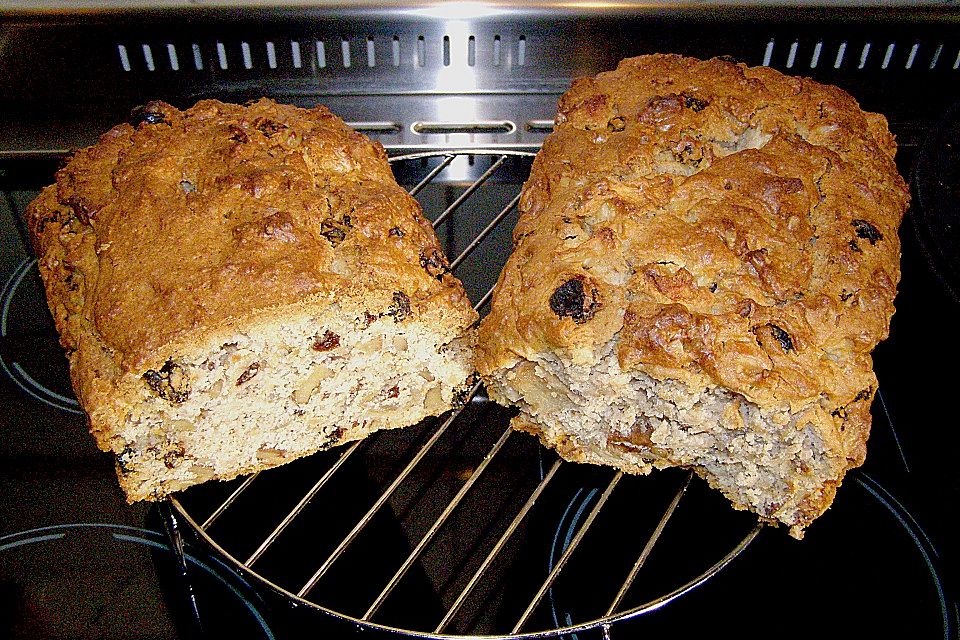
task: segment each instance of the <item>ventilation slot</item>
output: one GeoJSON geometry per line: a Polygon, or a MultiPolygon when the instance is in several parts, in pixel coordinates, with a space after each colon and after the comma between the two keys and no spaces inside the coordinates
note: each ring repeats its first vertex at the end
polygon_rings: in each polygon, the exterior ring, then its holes
{"type": "Polygon", "coordinates": [[[476,40],[475,36],[470,35],[468,39],[467,48],[467,62],[468,66],[475,66],[476,62],[476,40]]]}
{"type": "Polygon", "coordinates": [[[553,131],[555,126],[554,120],[545,119],[541,120],[531,120],[526,123],[526,127],[528,131],[536,133],[549,133],[553,131]]]}
{"type": "Polygon", "coordinates": [[[450,55],[450,39],[449,35],[444,35],[442,42],[442,56],[443,66],[450,66],[451,62],[450,55]]]}
{"type": "Polygon", "coordinates": [[[316,54],[317,64],[319,68],[326,68],[326,57],[325,46],[322,41],[319,40],[315,42],[316,48],[316,54]]]}
{"type": "Polygon", "coordinates": [[[266,48],[268,67],[271,69],[277,69],[277,61],[275,47],[274,43],[269,40],[266,44],[266,48]]]}
{"type": "Polygon", "coordinates": [[[392,63],[394,67],[400,67],[400,41],[399,37],[395,35],[392,40],[392,63]]]}
{"type": "Polygon", "coordinates": [[[155,70],[155,64],[152,53],[152,50],[149,44],[142,44],[142,50],[145,62],[147,69],[151,72],[155,70]]]}
{"type": "Polygon", "coordinates": [[[400,124],[396,122],[382,121],[384,122],[346,122],[348,126],[357,131],[370,134],[394,134],[399,132],[402,128],[400,124]]]}
{"type": "Polygon", "coordinates": [[[813,53],[811,57],[809,68],[813,69],[817,67],[822,50],[823,45],[823,41],[818,41],[814,47],[813,53]]]}
{"type": "Polygon", "coordinates": [[[843,41],[838,47],[833,66],[834,69],[840,69],[843,63],[844,58],[847,46],[847,42],[843,41]]]}
{"type": "Polygon", "coordinates": [[[226,70],[228,67],[228,62],[226,54],[225,45],[221,42],[217,42],[216,45],[217,53],[218,57],[219,65],[222,70],[226,70]]]}
{"type": "Polygon", "coordinates": [[[298,41],[291,41],[291,53],[292,63],[294,67],[298,69],[302,68],[302,62],[300,44],[298,41]]]}
{"type": "Polygon", "coordinates": [[[767,44],[766,47],[762,63],[762,66],[770,66],[771,61],[775,45],[775,40],[771,38],[767,44]]]}
{"type": "Polygon", "coordinates": [[[194,63],[196,70],[203,70],[203,62],[202,53],[200,48],[198,44],[194,43],[191,48],[192,48],[193,57],[194,63]]]}
{"type": "Polygon", "coordinates": [[[342,64],[344,68],[349,68],[351,65],[351,53],[349,43],[349,41],[345,39],[341,39],[341,47],[342,64]]]}
{"type": "Polygon", "coordinates": [[[171,44],[166,44],[171,71],[179,71],[179,61],[175,45],[171,44]]]}
{"type": "Polygon", "coordinates": [[[517,60],[518,66],[525,66],[526,62],[526,37],[522,35],[518,39],[518,58],[517,60]]]}
{"type": "Polygon", "coordinates": [[[411,127],[413,132],[420,135],[437,134],[455,134],[459,133],[474,134],[510,134],[516,132],[516,125],[510,121],[478,121],[476,122],[450,123],[432,122],[416,122],[411,127]]]}
{"type": "Polygon", "coordinates": [[[867,41],[862,48],[858,64],[858,69],[864,69],[866,65],[871,47],[871,43],[867,41]]]}
{"type": "Polygon", "coordinates": [[[794,41],[791,45],[789,49],[786,65],[787,68],[791,68],[795,65],[797,50],[799,45],[799,41],[794,41]]]}
{"type": "Polygon", "coordinates": [[[909,53],[908,58],[905,64],[905,69],[910,69],[912,68],[918,52],[919,48],[919,43],[915,43],[911,48],[909,53]]]}
{"type": "Polygon", "coordinates": [[[895,50],[895,43],[890,43],[887,47],[881,66],[882,69],[887,69],[889,66],[895,50]]]}
{"type": "Polygon", "coordinates": [[[253,65],[251,52],[250,45],[246,42],[241,42],[241,48],[243,63],[245,69],[252,69],[253,65]]]}
{"type": "Polygon", "coordinates": [[[934,54],[929,64],[929,69],[932,70],[936,68],[944,46],[941,42],[935,50],[934,54]]]}
{"type": "Polygon", "coordinates": [[[126,47],[122,44],[118,44],[117,47],[121,65],[122,69],[127,72],[131,71],[131,67],[129,58],[128,53],[126,47]]]}
{"type": "Polygon", "coordinates": [[[416,62],[418,67],[424,67],[426,63],[426,52],[425,39],[422,35],[418,37],[416,47],[416,62]]]}
{"type": "Polygon", "coordinates": [[[374,39],[372,36],[368,36],[366,40],[366,48],[367,66],[372,68],[376,66],[376,59],[374,39]]]}
{"type": "Polygon", "coordinates": [[[500,66],[501,62],[501,38],[499,35],[495,35],[493,45],[493,62],[494,66],[500,66]]]}

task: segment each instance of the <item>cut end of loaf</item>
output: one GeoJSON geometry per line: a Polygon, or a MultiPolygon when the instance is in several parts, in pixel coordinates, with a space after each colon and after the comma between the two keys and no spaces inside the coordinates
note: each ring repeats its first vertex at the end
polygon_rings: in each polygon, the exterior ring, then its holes
{"type": "Polygon", "coordinates": [[[129,501],[152,500],[210,479],[224,480],[276,466],[344,442],[361,439],[374,431],[407,426],[448,410],[461,399],[473,373],[471,332],[451,340],[435,328],[411,319],[401,322],[391,316],[351,318],[326,315],[254,324],[224,340],[219,340],[143,373],[130,384],[125,421],[108,444],[117,457],[118,476],[129,501]]]}
{"type": "Polygon", "coordinates": [[[549,353],[496,371],[486,379],[491,396],[501,403],[519,406],[520,413],[514,420],[514,427],[533,434],[567,460],[612,466],[633,474],[648,474],[652,468],[689,467],[727,497],[737,509],[753,511],[769,521],[788,525],[792,536],[802,538],[804,528],[829,506],[847,468],[847,459],[828,454],[813,424],[804,423],[786,407],[763,410],[735,393],[719,388],[691,389],[678,381],[659,381],[639,371],[623,372],[612,349],[593,366],[572,365],[549,353]]]}

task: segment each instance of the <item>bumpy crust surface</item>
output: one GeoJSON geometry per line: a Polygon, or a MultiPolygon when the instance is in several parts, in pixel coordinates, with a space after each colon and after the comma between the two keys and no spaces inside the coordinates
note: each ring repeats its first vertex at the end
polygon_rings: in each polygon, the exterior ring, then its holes
{"type": "MultiPolygon", "coordinates": [[[[750,68],[724,61],[657,55],[623,60],[616,70],[576,81],[560,101],[555,133],[545,142],[523,191],[513,253],[499,281],[490,314],[481,325],[478,371],[488,381],[519,363],[551,352],[576,365],[594,365],[612,342],[621,370],[644,373],[656,380],[679,380],[692,389],[725,389],[762,409],[787,409],[796,429],[812,424],[827,454],[843,459],[843,470],[862,464],[870,425],[869,405],[876,388],[870,352],[887,335],[899,273],[898,227],[908,202],[908,191],[894,164],[895,144],[882,115],[862,112],[854,99],[842,90],[764,68],[750,68]]],[[[809,507],[817,515],[830,504],[832,490],[824,503],[809,507]]]]}
{"type": "Polygon", "coordinates": [[[161,102],[148,104],[137,127],[122,123],[103,135],[97,145],[78,151],[26,212],[53,316],[70,359],[72,382],[102,449],[119,451],[115,436],[129,413],[129,401],[142,391],[144,371],[156,372],[177,356],[229,337],[236,328],[311,309],[337,309],[343,316],[376,317],[401,311],[404,320],[429,322],[444,344],[463,334],[476,317],[459,282],[448,273],[438,240],[416,201],[395,182],[383,147],[352,130],[325,108],[303,109],[263,100],[244,106],[204,100],[184,112],[161,102]]]}

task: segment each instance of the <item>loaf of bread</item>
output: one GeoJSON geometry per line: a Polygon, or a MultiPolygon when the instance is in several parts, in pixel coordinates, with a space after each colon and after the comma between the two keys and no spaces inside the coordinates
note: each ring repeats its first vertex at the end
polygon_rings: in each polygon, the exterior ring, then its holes
{"type": "Polygon", "coordinates": [[[520,407],[514,426],[537,435],[566,459],[610,465],[634,474],[674,466],[692,468],[735,505],[788,525],[795,538],[830,505],[846,472],[864,461],[872,400],[877,388],[870,352],[887,334],[899,275],[898,230],[909,196],[894,163],[895,142],[882,115],[863,112],[851,96],[835,87],[725,61],[654,55],[624,60],[616,70],[576,81],[560,101],[555,132],[548,138],[523,189],[512,254],[497,284],[490,315],[481,322],[478,369],[495,401],[520,407]]]}
{"type": "Polygon", "coordinates": [[[50,308],[69,358],[73,385],[100,448],[115,453],[120,483],[129,500],[154,499],[209,479],[225,479],[275,466],[381,429],[402,427],[443,412],[461,399],[472,376],[475,314],[459,282],[450,274],[435,233],[416,202],[395,182],[382,147],[349,128],[325,108],[302,109],[263,100],[244,106],[206,100],[183,112],[159,101],[143,108],[137,126],[117,125],[94,146],[78,151],[28,209],[27,215],[50,308]]]}

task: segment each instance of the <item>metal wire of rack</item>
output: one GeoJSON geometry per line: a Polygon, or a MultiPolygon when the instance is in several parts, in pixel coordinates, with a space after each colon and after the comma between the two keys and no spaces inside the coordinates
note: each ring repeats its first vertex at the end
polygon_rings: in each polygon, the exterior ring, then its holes
{"type": "MultiPolygon", "coordinates": [[[[211,531],[228,513],[251,506],[238,506],[261,478],[278,470],[253,474],[243,479],[201,517],[192,513],[187,496],[169,497],[172,516],[183,520],[194,533],[233,567],[292,602],[364,628],[423,638],[483,637],[488,638],[546,638],[599,628],[607,632],[613,624],[652,612],[706,582],[724,568],[754,540],[763,526],[758,519],[731,538],[733,543],[702,571],[661,588],[658,595],[624,607],[627,597],[691,485],[692,471],[675,476],[666,506],[635,555],[625,569],[610,570],[610,581],[619,580],[619,586],[605,607],[577,620],[568,618],[552,627],[529,629],[535,612],[541,608],[610,500],[619,485],[647,480],[643,478],[624,478],[622,472],[607,471],[608,478],[597,486],[597,497],[543,577],[533,581],[539,585],[527,597],[521,614],[501,627],[479,633],[469,627],[456,634],[448,631],[508,549],[516,548],[540,500],[563,469],[583,468],[552,456],[552,460],[542,461],[538,481],[527,486],[509,514],[498,513],[488,522],[476,522],[476,527],[491,530],[491,543],[477,547],[469,570],[437,620],[419,622],[416,628],[400,627],[376,620],[378,613],[429,549],[452,516],[476,490],[477,484],[510,443],[528,436],[514,434],[505,419],[497,420],[500,435],[463,475],[463,482],[416,540],[410,540],[408,555],[396,559],[396,568],[361,614],[349,614],[311,595],[336,564],[343,563],[352,545],[398,494],[419,492],[409,486],[441,443],[471,419],[463,416],[472,407],[490,405],[479,383],[471,388],[465,405],[434,424],[428,424],[417,450],[392,477],[374,500],[300,586],[283,582],[272,574],[276,569],[271,565],[260,572],[262,559],[331,485],[341,471],[377,439],[396,437],[394,432],[382,432],[327,454],[331,461],[293,504],[251,550],[227,548],[211,531]]],[[[465,203],[511,161],[527,161],[535,154],[521,151],[465,149],[454,151],[416,153],[390,158],[395,168],[406,164],[427,169],[409,192],[416,196],[459,158],[484,159],[490,166],[474,179],[467,181],[458,196],[432,219],[436,228],[452,221],[465,203]]],[[[487,222],[450,263],[454,272],[518,206],[518,192],[487,222]]],[[[473,308],[482,312],[492,296],[492,285],[479,298],[473,308]]],[[[262,520],[264,515],[246,511],[236,517],[239,521],[262,520]]],[[[620,514],[630,528],[631,514],[620,514]]],[[[535,467],[538,458],[527,458],[526,463],[535,467]]],[[[483,426],[497,434],[497,424],[483,426]]]]}

